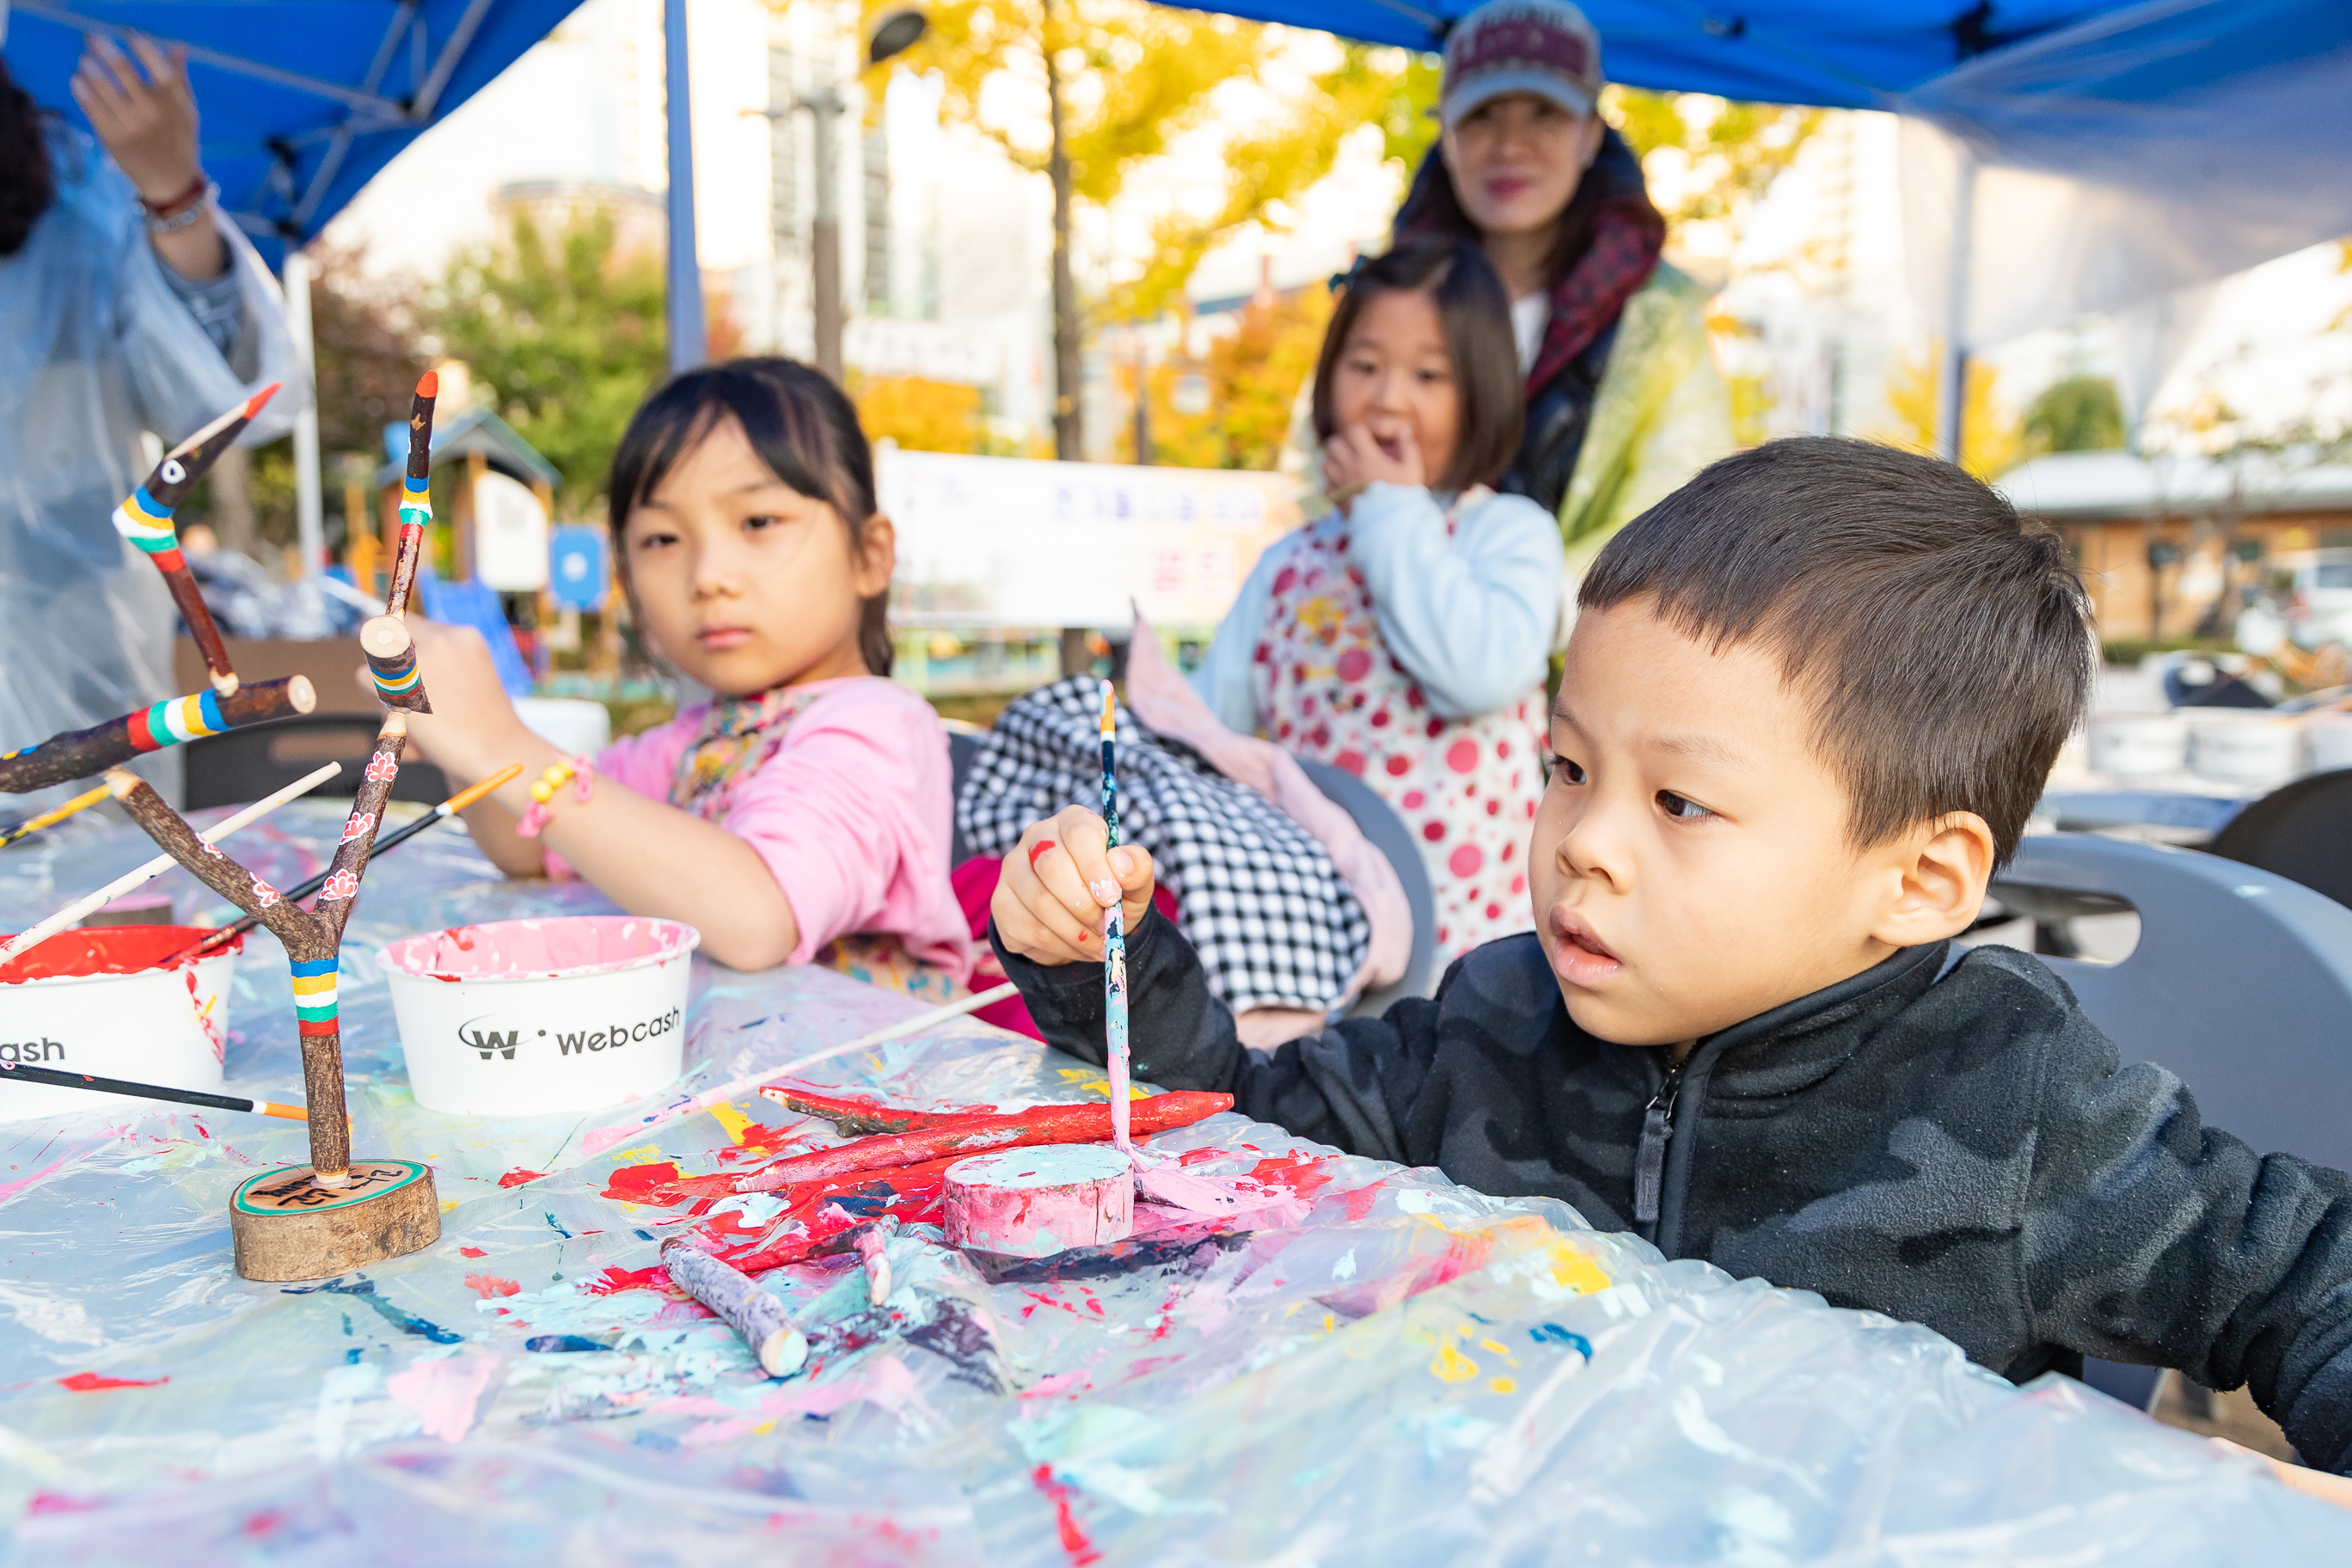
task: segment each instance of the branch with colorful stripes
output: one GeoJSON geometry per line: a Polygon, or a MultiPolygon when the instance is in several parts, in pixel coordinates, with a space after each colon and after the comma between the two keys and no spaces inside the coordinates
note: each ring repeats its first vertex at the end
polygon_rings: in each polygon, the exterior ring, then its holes
{"type": "Polygon", "coordinates": [[[430,498],[430,448],[437,387],[437,374],[427,370],[415,389],[409,423],[410,443],[398,510],[401,524],[396,558],[386,597],[387,614],[396,619],[406,615],[420,557],[424,532],[434,516],[430,498]]]}
{"type": "Polygon", "coordinates": [[[307,678],[297,676],[240,687],[228,694],[210,691],[168,700],[85,730],[62,733],[34,746],[0,755],[0,793],[21,794],[76,779],[96,776],[139,755],[215,734],[311,712],[316,705],[315,690],[307,678]]]}
{"type": "Polygon", "coordinates": [[[225,697],[236,691],[239,684],[222,639],[183,556],[173,521],[175,510],[278,389],[275,382],[193,435],[167,453],[139,489],[116,508],[111,518],[119,532],[156,564],[206,665],[215,691],[225,697]]]}
{"type": "Polygon", "coordinates": [[[309,912],[198,837],[186,822],[142,780],[117,769],[106,780],[131,819],[183,867],[278,936],[289,953],[306,1083],[311,1163],[320,1185],[333,1187],[348,1180],[350,1142],[341,1048],[337,983],[341,941],[367,865],[406,742],[406,714],[396,710],[386,715],[314,909],[309,912]]]}

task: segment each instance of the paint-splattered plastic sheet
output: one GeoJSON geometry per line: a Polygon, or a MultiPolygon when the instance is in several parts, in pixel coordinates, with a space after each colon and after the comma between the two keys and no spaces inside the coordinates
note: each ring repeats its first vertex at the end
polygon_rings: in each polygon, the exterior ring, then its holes
{"type": "MultiPolygon", "coordinates": [[[[583,1160],[578,1134],[612,1118],[477,1121],[424,1111],[408,1095],[375,949],[393,937],[449,923],[606,908],[584,888],[500,882],[457,829],[436,829],[372,869],[345,952],[341,993],[358,1152],[431,1161],[446,1206],[443,1239],[426,1252],[314,1286],[248,1284],[232,1272],[225,1203],[243,1174],[305,1156],[299,1125],[99,1100],[87,1115],[0,1127],[0,1507],[7,1563],[733,1564],[1527,1563],[2352,1563],[2352,1521],[2236,1460],[2054,1377],[2019,1393],[1927,1331],[1659,1258],[1638,1239],[1591,1233],[1559,1203],[1485,1197],[1438,1176],[1335,1154],[1228,1114],[1153,1142],[1297,1198],[1291,1224],[1216,1236],[1180,1230],[1119,1256],[992,1280],[919,1221],[889,1243],[896,1290],[876,1309],[853,1255],[779,1268],[765,1283],[796,1308],[813,1345],[808,1373],[767,1382],[730,1331],[659,1283],[656,1238],[676,1223],[756,1227],[764,1198],[700,1215],[606,1194],[648,1196],[651,1167],[705,1173],[835,1135],[756,1098],[583,1160]]],[[[807,969],[745,976],[703,966],[697,976],[688,1063],[705,1081],[848,1039],[910,1011],[904,999],[807,969]]],[[[971,1023],[812,1070],[819,1083],[916,1105],[1065,1101],[1104,1093],[1103,1074],[971,1023]]],[[[258,935],[237,964],[226,1068],[236,1090],[294,1099],[300,1085],[284,954],[258,935]]],[[[150,853],[128,830],[90,828],[0,856],[0,930],[22,922],[150,853]]],[[[299,805],[239,838],[239,855],[281,887],[321,865],[341,824],[332,807],[299,805]]],[[[182,917],[213,907],[176,871],[182,917]]]]}

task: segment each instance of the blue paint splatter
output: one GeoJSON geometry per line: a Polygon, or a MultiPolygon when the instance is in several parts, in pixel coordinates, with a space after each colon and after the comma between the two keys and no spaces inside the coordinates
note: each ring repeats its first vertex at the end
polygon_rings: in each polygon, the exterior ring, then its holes
{"type": "Polygon", "coordinates": [[[376,1294],[376,1281],[362,1277],[348,1284],[334,1279],[314,1286],[281,1287],[283,1294],[307,1294],[322,1291],[356,1298],[403,1331],[439,1344],[460,1344],[465,1337],[401,1309],[376,1294]]]}
{"type": "Polygon", "coordinates": [[[559,1224],[551,1212],[545,1212],[544,1217],[547,1224],[561,1237],[567,1239],[572,1238],[572,1233],[566,1230],[559,1224]]]}
{"type": "Polygon", "coordinates": [[[1544,1322],[1530,1330],[1530,1337],[1538,1343],[1549,1344],[1577,1351],[1589,1361],[1593,1354],[1591,1343],[1585,1337],[1551,1322],[1544,1322]]]}
{"type": "Polygon", "coordinates": [[[346,1352],[346,1364],[360,1364],[364,1352],[361,1347],[352,1347],[346,1352]]]}
{"type": "Polygon", "coordinates": [[[649,1230],[643,1228],[638,1228],[633,1233],[642,1240],[652,1241],[656,1239],[649,1230]]]}
{"type": "Polygon", "coordinates": [[[583,1336],[569,1334],[551,1334],[530,1337],[525,1342],[525,1349],[530,1352],[550,1353],[602,1352],[609,1348],[602,1342],[583,1336]]]}

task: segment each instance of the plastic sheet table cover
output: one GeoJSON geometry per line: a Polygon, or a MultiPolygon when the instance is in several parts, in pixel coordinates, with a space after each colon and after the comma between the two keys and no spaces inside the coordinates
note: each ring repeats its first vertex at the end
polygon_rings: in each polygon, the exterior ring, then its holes
{"type": "MultiPolygon", "coordinates": [[[[257,1167],[305,1157],[299,1124],[100,1099],[85,1115],[0,1126],[1,1563],[816,1564],[2057,1563],[2352,1563],[2352,1521],[2235,1458],[2056,1377],[2017,1391],[1928,1331],[1659,1256],[1637,1238],[1591,1233],[1560,1203],[1487,1197],[1423,1171],[1344,1157],[1228,1113],[1154,1142],[1208,1153],[1194,1171],[1257,1173],[1305,1201],[1305,1217],[1105,1272],[992,1283],[930,1226],[909,1224],[888,1246],[898,1287],[878,1310],[849,1258],[777,1268],[765,1284],[797,1308],[813,1342],[809,1372],[771,1383],[724,1325],[649,1280],[661,1232],[685,1211],[623,1202],[631,1169],[663,1161],[699,1173],[794,1118],[758,1098],[674,1124],[594,1159],[576,1154],[580,1132],[611,1117],[480,1121],[422,1110],[407,1092],[375,948],[397,934],[464,921],[607,908],[583,887],[501,881],[455,828],[415,840],[369,873],[344,954],[341,992],[357,1152],[428,1160],[437,1170],[445,1234],[428,1251],[312,1287],[246,1283],[233,1273],[225,1209],[231,1185],[257,1167]]],[[[743,975],[698,963],[688,1065],[702,1080],[845,1040],[911,1010],[905,999],[806,968],[743,975]]],[[[913,1104],[1071,1100],[1107,1091],[1101,1072],[971,1022],[811,1070],[815,1080],[913,1104]]],[[[285,955],[261,934],[237,964],[226,1068],[236,1089],[289,1099],[299,1085],[285,955]]],[[[29,841],[0,858],[0,921],[18,925],[149,852],[126,827],[29,841]]],[[[232,842],[279,887],[323,864],[341,820],[331,805],[303,803],[232,842]]],[[[176,871],[181,913],[217,908],[176,871]]]]}

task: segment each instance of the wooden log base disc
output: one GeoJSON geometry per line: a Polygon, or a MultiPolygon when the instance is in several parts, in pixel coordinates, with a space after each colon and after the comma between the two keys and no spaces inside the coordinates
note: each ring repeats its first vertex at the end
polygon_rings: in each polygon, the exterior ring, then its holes
{"type": "Polygon", "coordinates": [[[299,1281],[330,1278],[373,1263],[415,1252],[434,1243],[440,1237],[439,1205],[431,1167],[402,1159],[353,1160],[350,1184],[337,1189],[318,1185],[309,1164],[278,1168],[250,1178],[238,1186],[230,1205],[235,1265],[239,1276],[256,1281],[299,1281]]]}

